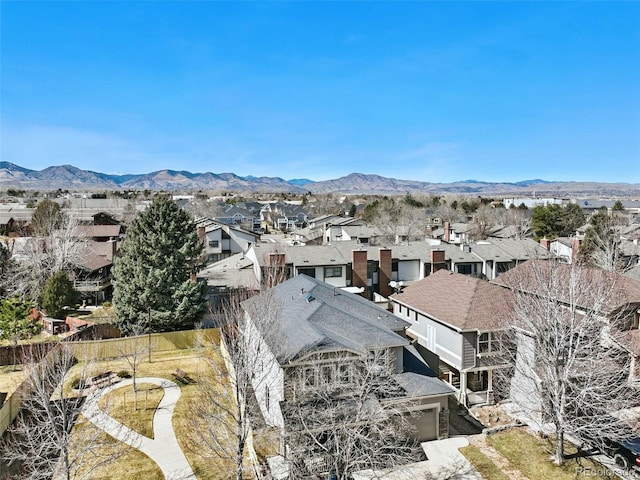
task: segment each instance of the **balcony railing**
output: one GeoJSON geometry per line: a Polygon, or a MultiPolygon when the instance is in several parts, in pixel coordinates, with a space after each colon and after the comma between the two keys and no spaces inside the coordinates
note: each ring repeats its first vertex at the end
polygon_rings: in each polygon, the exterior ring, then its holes
{"type": "Polygon", "coordinates": [[[111,285],[111,280],[107,278],[102,279],[92,280],[74,280],[74,289],[78,291],[85,292],[89,292],[98,291],[102,290],[111,285]]]}

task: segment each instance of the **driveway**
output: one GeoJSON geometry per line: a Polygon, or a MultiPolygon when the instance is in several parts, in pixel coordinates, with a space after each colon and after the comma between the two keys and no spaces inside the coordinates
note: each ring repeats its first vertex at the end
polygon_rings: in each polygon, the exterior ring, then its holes
{"type": "MultiPolygon", "coordinates": [[[[383,478],[387,480],[414,480],[418,478],[426,478],[434,480],[446,480],[450,479],[463,480],[483,480],[483,478],[471,464],[457,449],[468,445],[469,443],[465,437],[454,437],[446,439],[427,442],[421,444],[428,460],[403,466],[385,474],[383,478]]],[[[359,472],[353,475],[353,480],[370,480],[382,478],[370,470],[359,472]]]]}

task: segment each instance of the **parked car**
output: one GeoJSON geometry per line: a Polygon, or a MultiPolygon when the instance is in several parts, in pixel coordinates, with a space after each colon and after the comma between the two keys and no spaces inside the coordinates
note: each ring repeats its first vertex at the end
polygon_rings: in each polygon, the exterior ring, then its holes
{"type": "Polygon", "coordinates": [[[640,474],[640,437],[631,438],[631,439],[619,442],[615,441],[608,441],[605,453],[612,458],[617,466],[626,470],[631,470],[640,474]]]}

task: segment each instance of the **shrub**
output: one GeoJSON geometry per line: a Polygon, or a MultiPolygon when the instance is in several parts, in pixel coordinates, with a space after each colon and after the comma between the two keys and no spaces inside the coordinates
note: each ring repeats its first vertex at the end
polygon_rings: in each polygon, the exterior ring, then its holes
{"type": "Polygon", "coordinates": [[[127,370],[122,370],[117,372],[117,376],[120,378],[131,378],[131,376],[127,370]]]}
{"type": "Polygon", "coordinates": [[[106,301],[102,303],[102,307],[105,308],[111,308],[112,305],[110,301],[106,301]]]}

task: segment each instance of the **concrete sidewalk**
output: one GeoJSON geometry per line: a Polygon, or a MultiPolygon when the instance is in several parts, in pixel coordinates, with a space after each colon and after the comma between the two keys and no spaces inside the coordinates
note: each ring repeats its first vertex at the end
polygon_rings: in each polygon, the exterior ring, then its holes
{"type": "Polygon", "coordinates": [[[110,386],[102,390],[97,391],[88,398],[82,412],[85,417],[98,427],[122,442],[143,452],[156,462],[167,480],[195,480],[195,476],[176,439],[172,424],[172,417],[174,409],[181,393],[178,385],[168,380],[154,377],[137,378],[137,383],[150,383],[158,385],[164,389],[164,395],[155,412],[153,419],[154,440],[142,435],[125,426],[101,410],[98,405],[99,398],[116,389],[134,383],[131,379],[110,386]]]}

